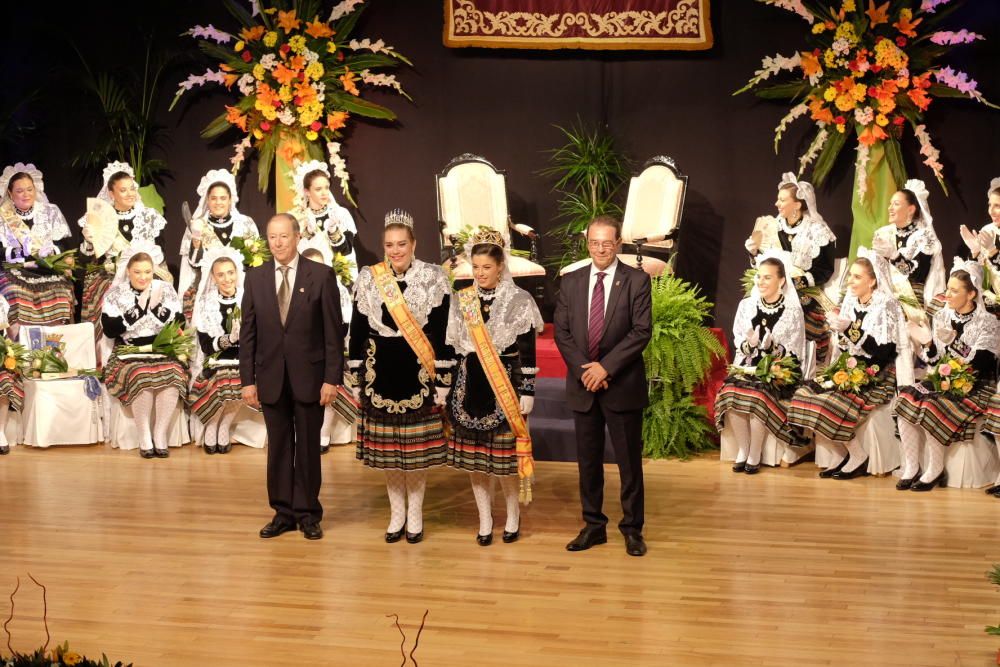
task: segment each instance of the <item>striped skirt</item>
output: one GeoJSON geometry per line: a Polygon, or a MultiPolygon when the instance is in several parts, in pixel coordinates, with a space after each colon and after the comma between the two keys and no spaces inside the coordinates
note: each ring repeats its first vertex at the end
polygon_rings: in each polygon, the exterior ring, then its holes
{"type": "Polygon", "coordinates": [[[788,421],[790,425],[806,430],[810,430],[831,440],[843,442],[851,440],[874,408],[890,401],[893,397],[895,386],[895,371],[891,369],[872,385],[863,389],[859,394],[821,387],[817,382],[809,381],[800,386],[793,396],[788,411],[788,421]]]}
{"type": "Polygon", "coordinates": [[[190,324],[193,320],[193,312],[195,304],[199,282],[200,271],[195,273],[195,279],[191,286],[186,290],[182,296],[182,309],[185,321],[190,324]]]}
{"type": "Polygon", "coordinates": [[[754,417],[763,423],[774,436],[788,443],[796,441],[787,422],[788,399],[782,399],[774,389],[754,378],[731,375],[725,380],[717,395],[714,411],[717,430],[721,431],[724,426],[726,413],[730,411],[754,417]]]}
{"type": "Polygon", "coordinates": [[[895,412],[902,419],[922,428],[941,444],[946,445],[972,440],[975,434],[976,425],[975,420],[985,413],[992,396],[992,387],[981,386],[963,398],[959,399],[934,391],[931,383],[923,382],[918,385],[906,387],[900,390],[895,412]]]}
{"type": "Polygon", "coordinates": [[[238,366],[221,366],[213,368],[206,368],[198,377],[193,380],[187,399],[187,404],[192,414],[196,415],[204,424],[209,424],[226,402],[242,402],[242,388],[240,374],[238,366]]]}
{"type": "Polygon", "coordinates": [[[405,415],[389,419],[381,415],[371,416],[362,411],[356,443],[356,458],[372,468],[408,470],[424,469],[445,464],[447,460],[448,452],[440,414],[435,412],[424,415],[405,415]]]}
{"type": "Polygon", "coordinates": [[[101,322],[103,300],[112,283],[112,276],[108,274],[102,269],[96,269],[87,271],[84,280],[81,308],[81,322],[93,322],[96,342],[100,342],[103,337],[103,328],[101,322]]]}
{"type": "Polygon", "coordinates": [[[985,411],[985,417],[982,427],[982,431],[996,436],[1000,436],[1000,393],[994,393],[989,399],[985,411]]]}
{"type": "Polygon", "coordinates": [[[0,368],[0,398],[6,398],[9,402],[10,408],[19,412],[23,409],[24,395],[22,377],[4,368],[0,368]]]}
{"type": "Polygon", "coordinates": [[[139,393],[146,390],[157,390],[172,387],[177,388],[182,398],[186,396],[188,380],[187,370],[179,362],[164,355],[151,355],[138,358],[120,359],[114,351],[104,369],[103,379],[109,394],[115,397],[124,405],[130,405],[139,393]]]}
{"type": "Polygon", "coordinates": [[[516,451],[516,438],[509,428],[496,432],[473,431],[457,425],[452,425],[447,445],[447,465],[472,472],[479,472],[497,476],[517,475],[518,465],[516,451]]]}
{"type": "Polygon", "coordinates": [[[48,326],[68,324],[72,322],[74,303],[73,287],[71,281],[63,276],[51,275],[38,275],[33,272],[14,267],[0,272],[0,291],[9,304],[8,322],[29,326],[48,326]]]}
{"type": "Polygon", "coordinates": [[[825,311],[819,303],[812,299],[808,299],[803,303],[806,340],[816,342],[816,360],[825,360],[830,342],[830,332],[825,311]]]}

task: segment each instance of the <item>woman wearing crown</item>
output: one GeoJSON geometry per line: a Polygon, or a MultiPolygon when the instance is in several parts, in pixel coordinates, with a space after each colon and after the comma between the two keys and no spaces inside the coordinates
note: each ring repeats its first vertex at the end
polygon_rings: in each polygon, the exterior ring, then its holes
{"type": "Polygon", "coordinates": [[[67,249],[70,229],[60,209],[45,196],[42,172],[32,164],[18,163],[5,168],[0,178],[0,249],[3,253],[3,263],[8,267],[0,272],[0,291],[10,305],[8,320],[16,337],[16,328],[22,325],[60,325],[72,322],[74,295],[70,278],[39,266],[39,259],[56,255],[67,249]]]}
{"type": "Polygon", "coordinates": [[[977,419],[984,414],[995,387],[997,375],[997,355],[1000,350],[1000,322],[984,308],[982,294],[983,268],[974,261],[964,262],[956,257],[945,294],[947,303],[933,318],[933,329],[917,324],[910,324],[910,337],[920,345],[920,356],[928,365],[937,382],[929,379],[900,390],[896,408],[903,459],[903,468],[896,488],[900,490],[929,491],[939,484],[944,486],[948,480],[944,468],[945,448],[953,444],[971,440],[975,434],[977,419]],[[974,381],[970,382],[954,371],[968,365],[974,372],[974,381]],[[928,466],[920,476],[920,461],[926,448],[928,466]]]}
{"type": "Polygon", "coordinates": [[[115,279],[103,302],[101,319],[104,332],[115,341],[115,347],[104,369],[103,379],[109,393],[126,406],[131,406],[134,419],[138,428],[140,453],[143,458],[168,457],[167,440],[168,429],[179,399],[187,391],[188,373],[182,361],[150,352],[124,354],[121,345],[140,346],[150,345],[168,323],[183,321],[180,299],[171,284],[154,277],[154,267],[162,261],[162,253],[158,247],[147,241],[137,240],[122,252],[115,279]],[[155,403],[155,424],[152,416],[155,403]]]}
{"type": "Polygon", "coordinates": [[[455,362],[445,342],[451,289],[442,267],[414,259],[415,241],[412,216],[397,209],[386,216],[383,237],[385,261],[362,269],[354,286],[354,312],[351,318],[347,380],[360,404],[357,457],[368,466],[385,471],[391,513],[385,541],[396,542],[406,533],[407,542],[416,543],[423,539],[422,508],[428,468],[446,463],[447,453],[441,418],[434,405],[443,406],[455,362]]]}
{"type": "MultiPolygon", "coordinates": [[[[79,249],[83,263],[87,264],[82,297],[81,320],[94,322],[97,340],[101,340],[102,333],[101,326],[103,300],[116,274],[118,257],[135,241],[157,245],[167,221],[154,209],[145,207],[140,198],[132,167],[124,162],[111,162],[103,170],[103,186],[94,200],[88,200],[88,213],[79,220],[84,240],[79,249]]],[[[160,251],[160,264],[153,268],[159,280],[173,282],[160,251]]]]}
{"type": "Polygon", "coordinates": [[[231,449],[230,436],[233,422],[242,405],[242,388],[239,371],[240,306],[243,294],[243,277],[242,256],[239,251],[217,244],[203,255],[204,268],[193,313],[193,324],[197,332],[199,348],[192,366],[192,383],[187,402],[191,411],[204,425],[203,436],[204,449],[207,454],[227,454],[231,449]]]}
{"type": "MultiPolygon", "coordinates": [[[[808,288],[823,287],[833,275],[836,237],[818,210],[814,188],[809,182],[797,180],[794,174],[785,172],[779,185],[775,204],[778,218],[763,218],[758,222],[769,221],[775,229],[756,229],[744,244],[753,259],[761,252],[774,251],[789,254],[784,263],[789,272],[789,278],[798,292],[808,288]]],[[[807,339],[816,343],[816,359],[821,362],[827,358],[830,335],[824,309],[816,299],[810,296],[800,295],[807,339]]]]}
{"type": "Polygon", "coordinates": [[[182,295],[186,319],[190,321],[206,253],[221,247],[231,247],[235,239],[255,239],[259,237],[259,231],[253,219],[239,212],[237,206],[239,199],[234,176],[228,170],[216,169],[208,172],[203,176],[197,188],[199,201],[182,239],[180,249],[180,266],[177,292],[182,295]]]}
{"type": "MultiPolygon", "coordinates": [[[[5,433],[10,407],[20,412],[23,406],[24,394],[21,377],[15,368],[8,368],[4,359],[0,359],[0,455],[5,455],[9,453],[9,445],[5,433]]],[[[5,298],[0,293],[0,330],[6,335],[9,329],[9,307],[5,298]]]]}
{"type": "Polygon", "coordinates": [[[524,476],[525,500],[530,500],[531,442],[524,418],[533,408],[534,384],[537,371],[535,354],[536,336],[543,328],[542,317],[532,297],[515,285],[507,269],[507,257],[502,236],[496,230],[483,228],[473,235],[467,250],[475,283],[452,298],[446,341],[454,349],[458,360],[446,406],[451,430],[448,440],[448,464],[468,471],[479,515],[478,545],[489,546],[493,538],[492,498],[493,488],[491,477],[499,478],[506,502],[507,516],[502,538],[505,543],[517,541],[519,534],[519,472],[524,476]]]}

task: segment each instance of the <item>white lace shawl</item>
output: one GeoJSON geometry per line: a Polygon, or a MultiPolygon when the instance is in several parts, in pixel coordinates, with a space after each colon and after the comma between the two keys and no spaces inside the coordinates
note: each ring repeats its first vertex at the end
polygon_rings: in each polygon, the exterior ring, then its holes
{"type": "MultiPolygon", "coordinates": [[[[959,341],[969,348],[969,353],[962,358],[967,364],[978,350],[989,351],[995,355],[1000,354],[1000,322],[981,305],[976,310],[971,318],[965,325],[959,341]]],[[[957,320],[955,311],[949,306],[945,306],[934,315],[932,328],[933,340],[939,358],[944,350],[949,347],[938,338],[937,333],[938,329],[953,329],[953,322],[957,320]]],[[[921,351],[921,358],[928,362],[934,362],[927,355],[927,347],[921,351]]],[[[956,345],[952,341],[950,351],[954,351],[956,345]]]]}
{"type": "Polygon", "coordinates": [[[808,213],[796,227],[790,227],[782,217],[778,218],[779,228],[784,231],[790,236],[791,244],[791,257],[793,265],[805,272],[811,271],[813,260],[818,257],[823,247],[828,244],[836,241],[836,237],[825,221],[814,218],[808,213]]]}
{"type": "MultiPolygon", "coordinates": [[[[788,354],[794,354],[800,364],[805,364],[806,345],[804,315],[801,308],[789,307],[789,300],[786,296],[784,309],[780,318],[771,331],[771,337],[774,342],[782,345],[788,354]]],[[[753,319],[757,314],[760,301],[759,295],[752,295],[741,300],[734,320],[733,331],[735,346],[734,366],[742,366],[749,363],[749,357],[743,354],[742,347],[746,340],[746,332],[751,328],[753,319]]],[[[797,303],[797,298],[791,300],[797,303]]]]}
{"type": "MultiPolygon", "coordinates": [[[[542,317],[534,300],[529,293],[515,285],[512,280],[500,280],[490,307],[490,316],[486,323],[486,328],[499,354],[515,343],[518,336],[533,329],[540,333],[544,325],[542,317]]],[[[446,341],[460,355],[471,355],[476,353],[456,296],[451,300],[446,341]]]]}
{"type": "MultiPolygon", "coordinates": [[[[238,212],[234,206],[231,210],[232,222],[232,231],[231,238],[259,238],[259,231],[253,219],[238,212]]],[[[205,218],[193,218],[190,226],[200,225],[202,230],[202,247],[207,250],[216,245],[221,245],[221,241],[215,233],[214,226],[205,218]]],[[[191,232],[188,228],[184,234],[181,242],[180,253],[183,258],[187,258],[190,254],[191,246],[191,232]]]]}
{"type": "Polygon", "coordinates": [[[864,308],[860,307],[856,296],[849,292],[844,298],[841,308],[841,316],[853,322],[861,311],[867,313],[864,320],[864,335],[855,343],[848,342],[849,352],[854,356],[869,356],[862,350],[862,345],[867,338],[872,338],[879,346],[891,343],[899,344],[901,335],[907,335],[903,324],[905,321],[901,306],[896,298],[888,297],[883,291],[874,291],[868,305],[864,308]]]}
{"type": "MultiPolygon", "coordinates": [[[[133,209],[134,213],[132,239],[154,241],[167,224],[165,218],[154,209],[146,207],[138,199],[133,209]]],[[[86,227],[86,214],[77,221],[81,228],[86,227]]],[[[119,230],[118,237],[124,241],[124,237],[119,230]]]]}
{"type": "MultiPolygon", "coordinates": [[[[111,317],[121,317],[132,308],[137,305],[138,297],[127,280],[109,289],[103,303],[103,312],[111,317]]],[[[131,324],[126,323],[126,332],[120,337],[127,342],[139,338],[157,335],[162,329],[165,324],[155,317],[151,312],[147,312],[138,320],[131,324]]],[[[153,279],[148,290],[160,289],[162,296],[161,305],[165,306],[173,315],[181,311],[182,307],[181,301],[172,285],[160,279],[153,279]]]]}
{"type": "MultiPolygon", "coordinates": [[[[403,278],[407,284],[403,294],[407,305],[419,326],[425,326],[432,310],[443,302],[445,296],[451,293],[450,285],[442,267],[415,259],[403,278]]],[[[354,299],[360,313],[368,319],[370,328],[378,335],[384,337],[400,337],[401,333],[386,326],[381,317],[383,301],[370,266],[361,269],[354,287],[354,299]]]]}
{"type": "MultiPolygon", "coordinates": [[[[42,257],[56,253],[54,242],[67,238],[72,234],[63,214],[57,205],[48,202],[36,201],[33,207],[30,230],[27,238],[15,238],[17,243],[30,254],[35,254],[42,257]]],[[[9,207],[9,214],[16,216],[13,205],[8,198],[3,201],[3,207],[9,207]]],[[[9,225],[4,224],[4,231],[5,235],[11,232],[9,225]]],[[[25,223],[23,229],[28,228],[25,223]]]]}
{"type": "MultiPolygon", "coordinates": [[[[220,294],[217,289],[211,289],[200,295],[194,307],[192,322],[196,330],[210,336],[213,340],[227,333],[220,308],[220,294]]],[[[237,289],[235,297],[235,303],[238,308],[242,302],[243,290],[242,286],[237,289]]]]}
{"type": "MultiPolygon", "coordinates": [[[[932,225],[922,221],[918,221],[916,230],[909,235],[903,245],[899,247],[899,254],[910,262],[919,254],[926,254],[932,257],[931,265],[924,288],[924,306],[930,305],[934,297],[944,292],[947,282],[941,244],[932,225]]],[[[876,230],[875,235],[895,239],[897,227],[891,223],[876,230]]]]}

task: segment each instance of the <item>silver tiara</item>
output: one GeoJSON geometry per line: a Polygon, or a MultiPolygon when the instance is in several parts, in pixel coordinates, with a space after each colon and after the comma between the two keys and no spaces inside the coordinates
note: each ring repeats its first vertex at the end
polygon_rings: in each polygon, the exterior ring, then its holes
{"type": "Polygon", "coordinates": [[[413,228],[414,224],[412,216],[407,212],[401,209],[397,208],[386,214],[385,219],[385,226],[387,227],[394,224],[401,224],[411,229],[413,228]]]}

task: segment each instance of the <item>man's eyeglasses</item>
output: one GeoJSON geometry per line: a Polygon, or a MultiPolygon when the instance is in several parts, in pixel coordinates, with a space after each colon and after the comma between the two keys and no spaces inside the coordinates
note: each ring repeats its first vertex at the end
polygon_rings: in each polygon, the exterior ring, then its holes
{"type": "Polygon", "coordinates": [[[608,250],[612,249],[617,246],[617,241],[587,241],[588,248],[595,250],[608,250]]]}

